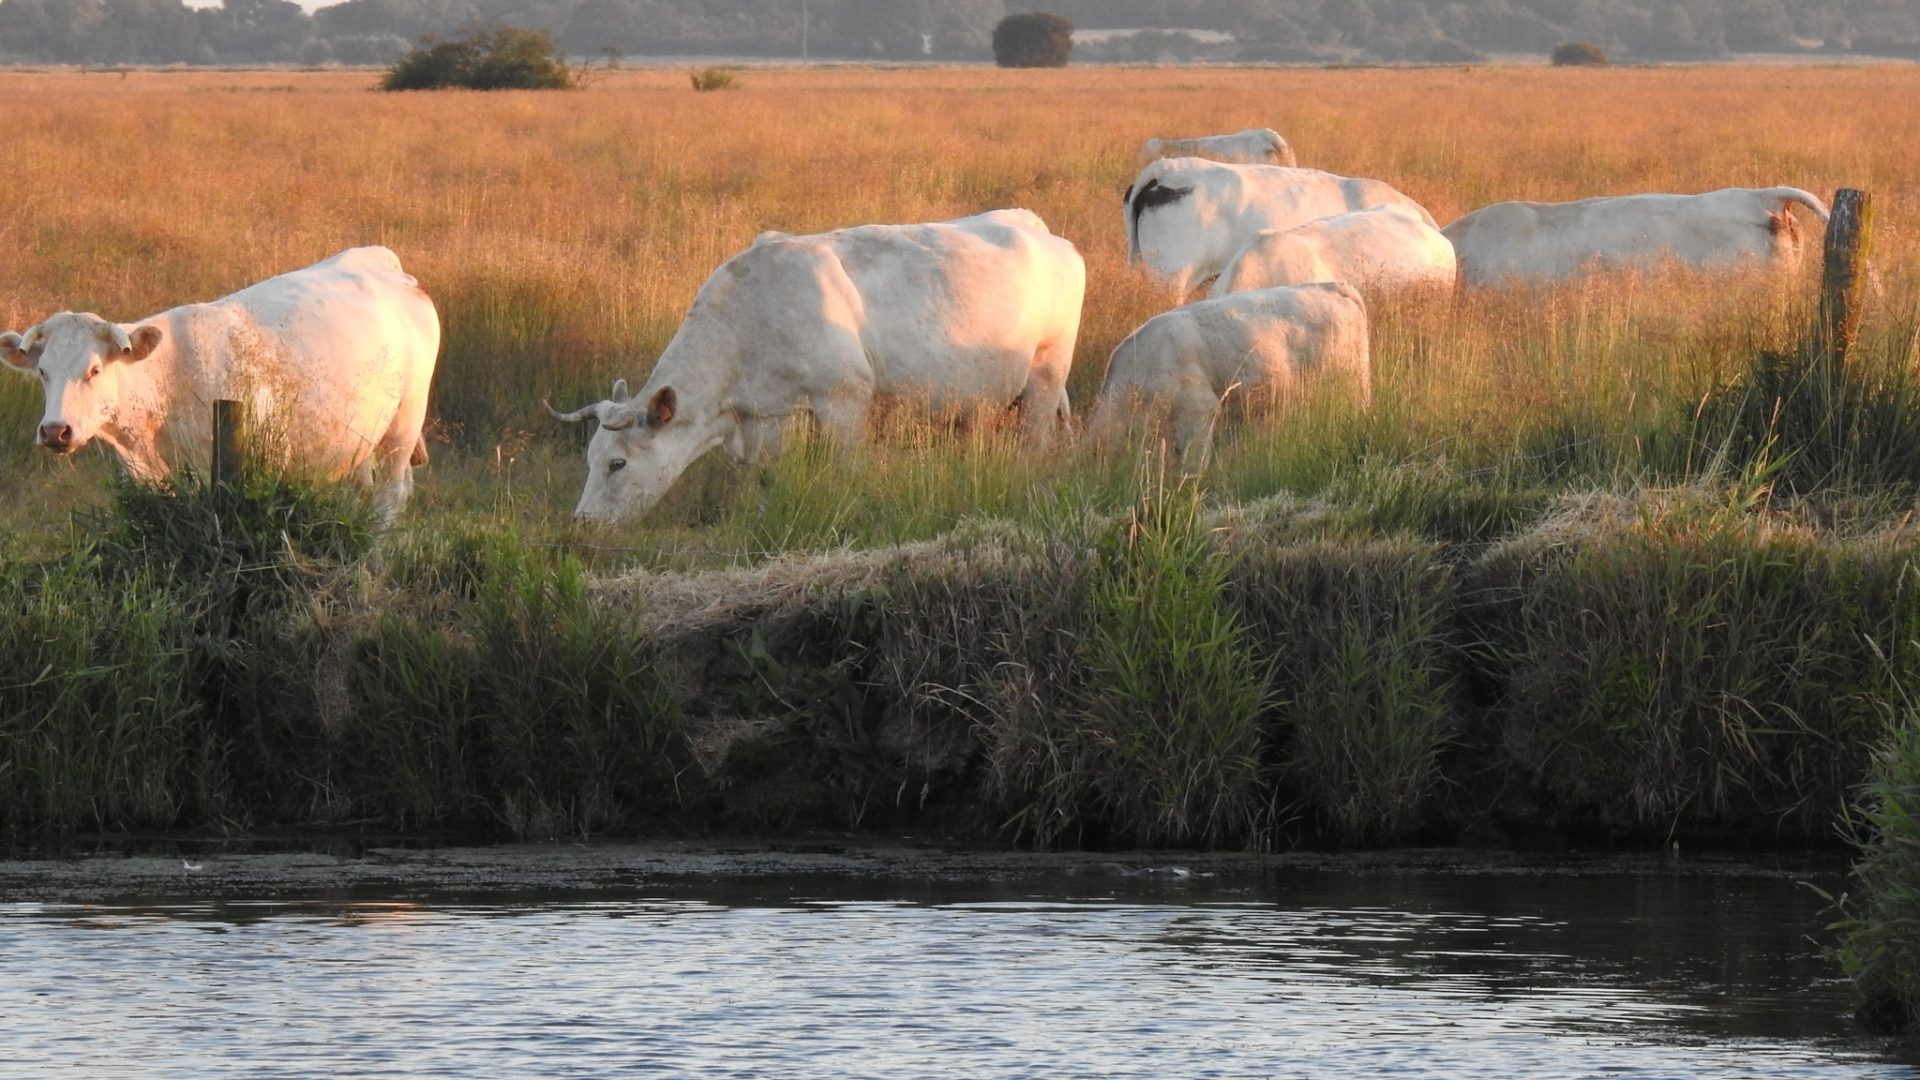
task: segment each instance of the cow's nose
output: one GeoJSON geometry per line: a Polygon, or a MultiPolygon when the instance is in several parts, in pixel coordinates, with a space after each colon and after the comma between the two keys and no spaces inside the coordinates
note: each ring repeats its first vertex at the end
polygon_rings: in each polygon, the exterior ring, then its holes
{"type": "Polygon", "coordinates": [[[43,446],[56,450],[65,450],[71,448],[73,440],[73,429],[70,423],[43,423],[39,429],[39,441],[43,446]]]}

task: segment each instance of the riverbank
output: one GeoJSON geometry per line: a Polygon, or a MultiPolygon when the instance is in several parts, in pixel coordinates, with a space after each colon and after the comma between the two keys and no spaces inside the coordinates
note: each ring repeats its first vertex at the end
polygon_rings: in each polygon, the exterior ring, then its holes
{"type": "Polygon", "coordinates": [[[420,893],[565,896],[612,892],[658,892],[804,879],[885,881],[899,888],[985,883],[1052,889],[1077,880],[1083,888],[1172,892],[1203,886],[1209,890],[1290,874],[1441,875],[1622,878],[1650,875],[1815,882],[1831,889],[1846,868],[1830,854],[1808,852],[1757,856],[1562,851],[1548,854],[1452,847],[1387,849],[1348,853],[1140,851],[1120,853],[1014,851],[1003,847],[957,846],[887,835],[817,834],[774,838],[429,846],[399,838],[336,834],[233,841],[179,839],[130,843],[116,839],[51,853],[15,851],[0,861],[0,900],[9,903],[109,903],[168,897],[207,900],[269,897],[342,901],[358,897],[401,897],[420,893]]]}
{"type": "Polygon", "coordinates": [[[1703,486],[1588,497],[1480,488],[1418,474],[1341,502],[1288,496],[1209,508],[1188,485],[1148,481],[1136,505],[1113,517],[1064,506],[1046,527],[980,521],[923,543],[774,559],[732,571],[589,574],[574,556],[492,528],[372,536],[336,496],[265,487],[248,495],[125,488],[88,549],[48,562],[6,562],[0,583],[6,681],[0,818],[15,837],[93,832],[339,826],[528,838],[856,829],[1035,847],[1251,849],[1425,842],[1830,845],[1874,753],[1907,723],[1901,688],[1920,684],[1920,592],[1910,571],[1920,532],[1909,520],[1825,501],[1742,506],[1703,486]]]}

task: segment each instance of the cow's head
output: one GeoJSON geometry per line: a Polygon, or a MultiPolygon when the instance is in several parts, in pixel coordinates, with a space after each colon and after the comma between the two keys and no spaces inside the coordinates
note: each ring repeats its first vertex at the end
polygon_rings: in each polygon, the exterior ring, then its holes
{"type": "Polygon", "coordinates": [[[679,412],[679,401],[673,386],[661,386],[643,401],[629,397],[626,380],[615,381],[611,398],[565,414],[548,407],[556,418],[571,423],[592,417],[599,424],[587,447],[588,474],[575,514],[577,518],[612,523],[646,512],[664,495],[688,464],[712,445],[679,412]]]}
{"type": "Polygon", "coordinates": [[[66,453],[84,447],[117,412],[125,366],[146,359],[165,337],[159,326],[141,325],[128,329],[91,314],[61,312],[22,333],[0,333],[0,358],[11,369],[39,378],[45,390],[45,411],[34,441],[57,452],[66,453]]]}

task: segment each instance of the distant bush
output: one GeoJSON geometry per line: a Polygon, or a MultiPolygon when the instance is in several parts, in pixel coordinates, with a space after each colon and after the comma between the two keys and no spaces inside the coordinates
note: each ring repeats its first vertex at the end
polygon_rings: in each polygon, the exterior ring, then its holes
{"type": "Polygon", "coordinates": [[[734,71],[718,67],[709,67],[691,74],[690,78],[692,87],[695,91],[711,91],[737,88],[739,84],[734,71]]]}
{"type": "Polygon", "coordinates": [[[1048,13],[1026,13],[1007,16],[994,26],[992,44],[996,64],[1001,67],[1063,67],[1068,64],[1072,49],[1072,23],[1064,17],[1048,13]]]}
{"type": "Polygon", "coordinates": [[[420,47],[407,51],[389,70],[381,85],[386,90],[461,88],[482,90],[503,89],[572,89],[576,84],[572,73],[565,63],[552,38],[546,32],[512,27],[477,28],[452,40],[440,40],[430,34],[420,38],[420,47]]]}
{"type": "Polygon", "coordinates": [[[1610,59],[1603,49],[1594,44],[1582,42],[1570,42],[1556,47],[1551,54],[1551,63],[1555,66],[1606,66],[1610,64],[1610,59]]]}

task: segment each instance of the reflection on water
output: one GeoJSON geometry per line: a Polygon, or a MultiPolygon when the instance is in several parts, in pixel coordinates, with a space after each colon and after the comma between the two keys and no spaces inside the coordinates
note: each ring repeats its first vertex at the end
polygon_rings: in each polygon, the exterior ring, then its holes
{"type": "Polygon", "coordinates": [[[583,898],[469,895],[97,905],[0,904],[0,1070],[4,1074],[90,1076],[600,1076],[626,1072],[715,1076],[1481,1076],[1910,1076],[1894,1046],[1858,1036],[1847,1017],[1848,992],[1806,936],[1820,925],[1820,900],[1786,880],[1615,876],[1589,877],[1291,874],[1252,880],[1123,881],[1063,879],[1053,888],[831,879],[748,880],[583,898]]]}

